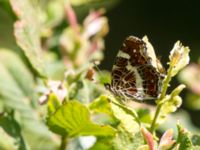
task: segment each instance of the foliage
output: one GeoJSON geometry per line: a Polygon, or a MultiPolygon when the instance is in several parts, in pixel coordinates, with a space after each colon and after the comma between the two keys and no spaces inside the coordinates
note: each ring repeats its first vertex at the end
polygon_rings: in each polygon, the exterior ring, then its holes
{"type": "MultiPolygon", "coordinates": [[[[156,149],[160,150],[175,149],[186,150],[193,149],[195,150],[200,149],[200,135],[187,130],[180,122],[172,122],[173,125],[177,124],[177,132],[173,129],[165,129],[162,125],[170,121],[170,117],[175,120],[176,114],[172,114],[181,106],[182,102],[181,92],[187,85],[198,96],[198,86],[195,80],[191,82],[185,77],[188,72],[187,68],[181,72],[180,77],[184,84],[180,84],[169,93],[168,90],[171,81],[189,62],[189,48],[184,46],[178,41],[170,52],[167,72],[162,85],[162,89],[161,93],[156,101],[156,106],[150,106],[144,103],[139,104],[135,102],[129,101],[125,102],[109,93],[104,87],[104,83],[110,82],[110,72],[104,71],[97,71],[94,69],[97,64],[100,64],[103,58],[104,40],[109,31],[108,20],[104,15],[106,9],[93,10],[83,19],[83,23],[79,23],[77,14],[81,13],[77,9],[83,6],[98,8],[100,7],[109,8],[117,2],[117,0],[106,2],[99,0],[92,1],[88,0],[83,1],[77,0],[67,1],[61,0],[53,1],[47,0],[42,2],[30,0],[12,0],[8,1],[0,1],[3,9],[0,9],[0,18],[5,19],[0,24],[0,31],[8,34],[0,40],[0,149],[16,149],[23,150],[27,149],[42,150],[66,149],[115,150],[152,150],[156,149]],[[85,142],[84,138],[93,139],[85,142]],[[160,137],[158,133],[163,134],[160,137]]],[[[148,54],[156,60],[154,49],[147,37],[142,38],[146,42],[148,54]]],[[[200,101],[191,100],[196,104],[191,104],[193,108],[199,109],[199,105],[194,106],[200,101]]],[[[197,77],[198,71],[195,70],[193,76],[197,77]]]]}

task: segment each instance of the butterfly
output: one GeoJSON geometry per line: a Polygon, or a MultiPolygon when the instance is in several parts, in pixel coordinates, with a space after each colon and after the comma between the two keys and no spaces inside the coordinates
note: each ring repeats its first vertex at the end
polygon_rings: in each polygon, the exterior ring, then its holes
{"type": "Polygon", "coordinates": [[[161,91],[162,83],[164,79],[165,75],[165,70],[160,62],[156,57],[155,53],[152,46],[148,41],[147,36],[142,39],[132,36],[128,36],[124,41],[117,55],[112,69],[111,76],[111,84],[105,84],[105,87],[109,90],[116,96],[123,98],[121,99],[130,100],[141,101],[150,99],[154,99],[158,97],[161,91]]]}

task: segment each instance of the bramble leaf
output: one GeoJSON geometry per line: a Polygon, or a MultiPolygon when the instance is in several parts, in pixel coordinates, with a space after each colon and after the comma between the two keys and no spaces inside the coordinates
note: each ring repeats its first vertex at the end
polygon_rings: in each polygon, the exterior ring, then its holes
{"type": "Polygon", "coordinates": [[[42,57],[42,50],[40,40],[40,25],[39,20],[38,13],[37,9],[33,6],[29,0],[24,0],[23,2],[19,0],[10,0],[10,5],[11,3],[12,8],[19,20],[15,22],[14,27],[14,32],[16,39],[17,43],[21,48],[30,62],[36,72],[37,72],[39,76],[44,76],[45,74],[45,69],[42,57]]]}
{"type": "Polygon", "coordinates": [[[118,103],[115,99],[110,96],[109,98],[111,101],[110,106],[111,104],[111,108],[115,117],[120,121],[125,130],[133,135],[134,135],[140,131],[140,126],[137,115],[135,111],[129,108],[118,103]]]}
{"type": "Polygon", "coordinates": [[[57,109],[55,113],[47,117],[47,124],[52,131],[61,135],[67,135],[71,137],[77,136],[80,135],[87,135],[106,136],[112,136],[115,134],[115,130],[111,127],[106,125],[101,125],[95,124],[90,120],[90,116],[89,111],[84,105],[77,101],[69,101],[67,102],[57,109]]]}
{"type": "Polygon", "coordinates": [[[109,115],[113,115],[109,101],[110,100],[106,97],[108,96],[102,95],[90,103],[89,107],[90,109],[91,110],[97,112],[102,112],[109,115]]]}
{"type": "MultiPolygon", "coordinates": [[[[145,147],[144,142],[144,140],[140,132],[138,132],[133,135],[130,133],[126,131],[126,128],[125,130],[121,124],[118,127],[117,132],[118,130],[117,135],[113,140],[113,144],[114,150],[141,150],[145,147]]],[[[147,149],[146,150],[149,148],[147,146],[147,149]]]]}

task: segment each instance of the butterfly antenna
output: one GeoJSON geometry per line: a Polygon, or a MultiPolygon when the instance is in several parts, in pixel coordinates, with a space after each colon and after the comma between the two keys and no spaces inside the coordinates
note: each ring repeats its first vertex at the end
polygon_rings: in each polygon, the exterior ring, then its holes
{"type": "Polygon", "coordinates": [[[102,76],[102,72],[98,66],[97,62],[93,61],[93,64],[94,66],[101,76],[102,76]]]}

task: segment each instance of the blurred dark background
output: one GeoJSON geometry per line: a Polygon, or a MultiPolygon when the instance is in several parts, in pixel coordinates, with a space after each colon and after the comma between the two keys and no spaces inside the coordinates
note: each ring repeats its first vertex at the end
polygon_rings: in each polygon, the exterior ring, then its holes
{"type": "MultiPolygon", "coordinates": [[[[132,35],[137,36],[141,38],[145,35],[147,35],[155,50],[157,55],[161,57],[161,61],[165,67],[168,60],[169,53],[173,46],[176,41],[179,40],[185,45],[189,46],[191,50],[190,55],[190,62],[197,62],[199,58],[200,54],[200,2],[196,0],[174,0],[162,1],[156,0],[152,1],[142,0],[127,0],[120,2],[113,8],[107,12],[107,16],[109,20],[110,30],[109,34],[106,38],[106,43],[105,58],[102,64],[101,68],[104,69],[111,70],[114,59],[123,41],[127,36],[132,35]]],[[[200,121],[199,117],[200,111],[196,111],[188,110],[192,118],[192,122],[198,126],[200,126],[200,121]]],[[[177,87],[178,83],[178,79],[173,79],[171,88],[177,87]]],[[[182,96],[184,97],[185,93],[183,91],[182,96]]],[[[181,106],[184,107],[184,105],[181,106]]]]}
{"type": "Polygon", "coordinates": [[[106,14],[109,20],[110,31],[106,39],[106,44],[105,59],[103,63],[102,67],[110,70],[112,67],[112,62],[115,57],[117,52],[121,45],[123,40],[128,36],[131,35],[137,36],[141,38],[146,34],[154,47],[158,56],[161,55],[161,60],[165,65],[167,61],[169,53],[173,46],[176,41],[179,40],[185,45],[189,46],[191,50],[190,54],[191,56],[191,61],[197,61],[199,57],[200,52],[200,2],[196,0],[174,0],[162,1],[156,0],[152,1],[142,0],[128,0],[120,2],[106,14]]]}

